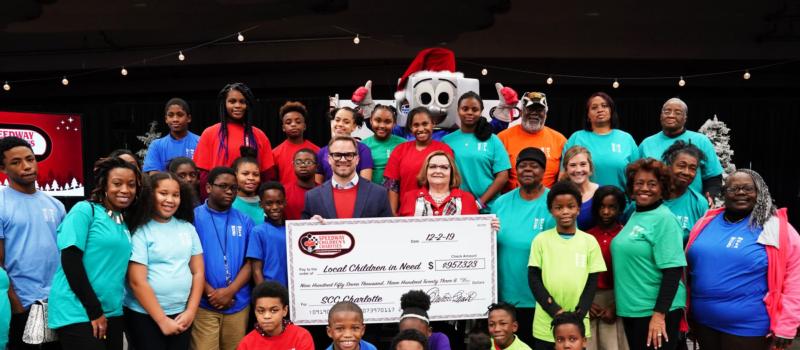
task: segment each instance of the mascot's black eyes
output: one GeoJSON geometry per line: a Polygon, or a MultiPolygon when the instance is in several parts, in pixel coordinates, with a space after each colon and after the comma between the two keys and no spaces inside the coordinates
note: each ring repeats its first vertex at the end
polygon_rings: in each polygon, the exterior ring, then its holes
{"type": "Polygon", "coordinates": [[[445,92],[441,92],[440,94],[439,92],[437,99],[439,104],[442,105],[448,105],[450,100],[450,96],[449,94],[445,92]]]}
{"type": "Polygon", "coordinates": [[[426,92],[425,92],[420,95],[420,101],[423,105],[427,105],[431,103],[432,101],[432,97],[430,93],[426,92]]]}

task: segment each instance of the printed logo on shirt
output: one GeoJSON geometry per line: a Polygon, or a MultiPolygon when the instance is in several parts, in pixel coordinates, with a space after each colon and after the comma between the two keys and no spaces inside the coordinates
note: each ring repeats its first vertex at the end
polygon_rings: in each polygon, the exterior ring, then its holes
{"type": "Polygon", "coordinates": [[[52,208],[41,208],[42,212],[43,218],[45,222],[54,223],[56,222],[56,210],[52,208]]]}
{"type": "Polygon", "coordinates": [[[581,268],[585,268],[587,265],[587,254],[577,253],[575,255],[575,261],[576,267],[581,268]]]}
{"type": "Polygon", "coordinates": [[[681,228],[685,229],[688,228],[689,219],[688,216],[684,216],[676,215],[676,217],[678,220],[678,221],[681,226],[681,228]]]}
{"type": "Polygon", "coordinates": [[[180,242],[182,246],[190,246],[192,245],[192,241],[190,235],[191,235],[190,232],[186,231],[182,231],[180,235],[179,234],[180,240],[180,242]]]}
{"type": "Polygon", "coordinates": [[[488,147],[486,142],[479,142],[477,145],[477,150],[479,151],[486,152],[488,147]]]}
{"type": "Polygon", "coordinates": [[[539,231],[543,230],[543,227],[545,220],[544,218],[534,218],[533,225],[533,227],[532,227],[534,231],[539,231]]]}
{"type": "Polygon", "coordinates": [[[611,143],[611,151],[614,153],[621,153],[622,151],[622,149],[621,144],[615,143],[611,143]]]}
{"type": "Polygon", "coordinates": [[[645,228],[638,225],[635,225],[631,231],[630,236],[634,238],[639,238],[643,233],[646,229],[645,228]]]}
{"type": "Polygon", "coordinates": [[[232,237],[242,237],[242,231],[243,229],[241,225],[231,225],[231,231],[232,237]]]}
{"type": "Polygon", "coordinates": [[[545,154],[547,158],[550,158],[551,154],[551,148],[549,147],[540,147],[540,148],[545,154]]]}
{"type": "Polygon", "coordinates": [[[386,158],[389,158],[391,154],[392,150],[388,149],[386,151],[386,158]]]}
{"type": "Polygon", "coordinates": [[[195,149],[187,149],[189,148],[185,149],[185,153],[187,158],[193,158],[195,151],[195,149]]]}
{"type": "Polygon", "coordinates": [[[733,249],[738,249],[740,245],[741,242],[743,241],[744,237],[731,236],[726,246],[726,248],[733,249]]]}

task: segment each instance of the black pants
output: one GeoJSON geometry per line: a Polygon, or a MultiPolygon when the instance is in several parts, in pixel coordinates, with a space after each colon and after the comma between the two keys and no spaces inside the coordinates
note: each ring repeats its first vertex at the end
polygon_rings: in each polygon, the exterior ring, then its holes
{"type": "Polygon", "coordinates": [[[702,350],[724,350],[728,349],[745,350],[768,350],[772,339],[765,336],[738,336],[729,334],[698,324],[693,324],[693,331],[702,350]]]}
{"type": "Polygon", "coordinates": [[[27,344],[22,341],[24,330],[30,311],[29,309],[23,313],[11,315],[9,330],[8,349],[13,350],[31,350],[35,349],[56,350],[61,349],[61,346],[59,342],[52,342],[39,345],[33,345],[27,344]]]}
{"type": "MultiPolygon", "coordinates": [[[[652,342],[650,347],[647,347],[647,339],[649,331],[649,325],[651,316],[634,318],[628,317],[622,317],[624,327],[630,350],[642,350],[654,348],[652,342]]],[[[684,312],[681,308],[667,313],[665,320],[665,324],[667,332],[668,342],[662,342],[662,347],[658,350],[675,350],[680,342],[679,329],[679,325],[684,312]]]]}
{"type": "Polygon", "coordinates": [[[533,323],[535,308],[517,308],[516,311],[517,314],[518,330],[515,335],[521,339],[524,343],[530,346],[534,345],[533,328],[533,323]]]}
{"type": "Polygon", "coordinates": [[[123,338],[124,322],[122,316],[113,317],[107,318],[107,326],[106,339],[99,339],[94,337],[91,322],[85,322],[72,324],[56,329],[63,350],[123,350],[123,338]]]}
{"type": "MultiPolygon", "coordinates": [[[[125,308],[124,311],[125,323],[128,341],[135,349],[150,350],[185,350],[189,349],[191,338],[191,328],[177,335],[167,336],[162,333],[159,327],[149,314],[144,314],[125,308]]],[[[168,315],[168,317],[173,319],[179,315],[168,315]]]]}

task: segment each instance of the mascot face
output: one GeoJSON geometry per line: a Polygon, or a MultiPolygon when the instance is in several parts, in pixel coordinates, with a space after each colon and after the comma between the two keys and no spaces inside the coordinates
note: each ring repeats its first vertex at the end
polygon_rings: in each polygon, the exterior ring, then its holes
{"type": "Polygon", "coordinates": [[[458,127],[459,122],[457,101],[462,94],[470,91],[479,92],[479,83],[478,79],[464,78],[463,74],[444,71],[437,72],[427,71],[421,71],[410,76],[402,96],[396,100],[400,101],[398,120],[398,125],[405,125],[407,113],[410,109],[422,106],[427,107],[431,112],[434,124],[439,128],[449,129],[458,127]]]}

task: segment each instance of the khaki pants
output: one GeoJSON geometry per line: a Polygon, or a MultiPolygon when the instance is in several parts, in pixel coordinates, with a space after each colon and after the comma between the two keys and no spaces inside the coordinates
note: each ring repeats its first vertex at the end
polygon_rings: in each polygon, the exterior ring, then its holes
{"type": "MultiPolygon", "coordinates": [[[[618,317],[615,323],[611,324],[606,323],[599,319],[592,319],[590,322],[591,336],[588,340],[586,350],[628,350],[629,348],[623,327],[622,320],[618,317]]],[[[597,290],[593,302],[602,307],[607,307],[614,302],[614,293],[612,288],[605,290],[597,290]]]]}
{"type": "Polygon", "coordinates": [[[239,343],[245,335],[246,331],[250,308],[249,306],[244,309],[234,314],[224,314],[201,308],[198,308],[197,314],[194,321],[192,330],[191,349],[198,350],[235,350],[239,343]]]}

